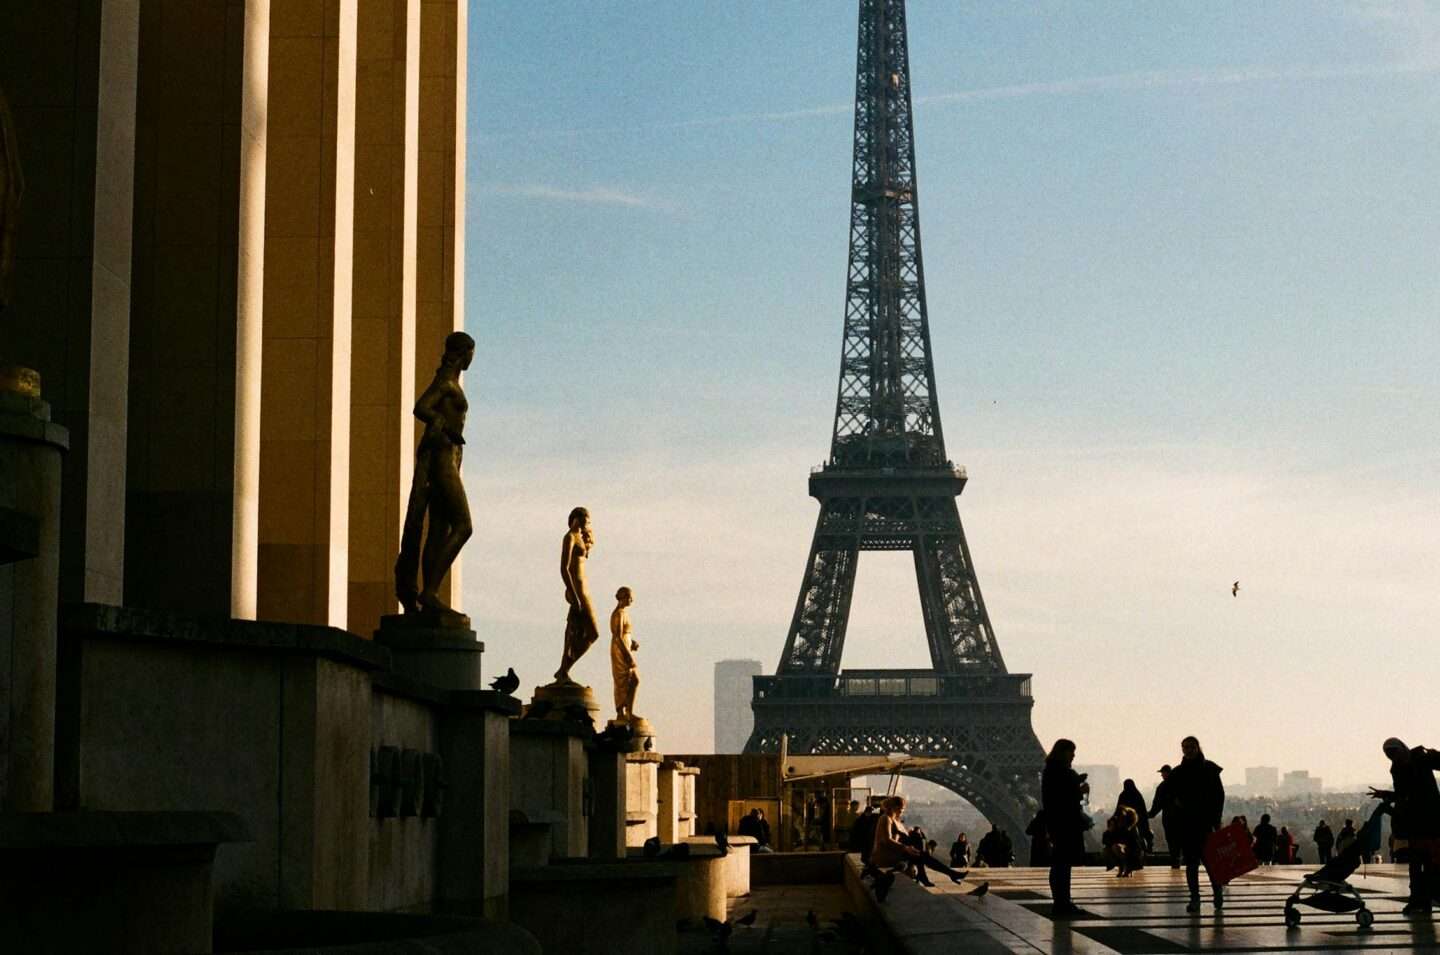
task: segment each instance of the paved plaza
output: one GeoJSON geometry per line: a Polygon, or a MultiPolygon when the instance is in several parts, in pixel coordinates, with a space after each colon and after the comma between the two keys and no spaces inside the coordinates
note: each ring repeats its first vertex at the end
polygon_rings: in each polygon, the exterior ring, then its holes
{"type": "Polygon", "coordinates": [[[1228,886],[1223,910],[1217,914],[1207,897],[1201,915],[1186,914],[1188,895],[1183,871],[1151,866],[1124,880],[1098,866],[1075,869],[1072,895],[1084,914],[1069,920],[1052,920],[1047,870],[1034,868],[974,869],[959,886],[939,878],[924,900],[905,890],[884,915],[891,928],[899,930],[908,952],[977,951],[1105,953],[1140,955],[1195,952],[1381,951],[1440,951],[1434,922],[1401,916],[1408,883],[1405,866],[1373,865],[1356,872],[1350,883],[1362,894],[1375,922],[1368,930],[1359,928],[1354,913],[1332,914],[1301,906],[1301,925],[1286,928],[1283,904],[1303,875],[1314,870],[1313,866],[1265,867],[1228,886]],[[981,899],[969,894],[982,881],[991,887],[981,899]],[[938,909],[936,895],[942,897],[948,909],[938,909]],[[932,923],[932,932],[924,932],[921,923],[932,923]]]}

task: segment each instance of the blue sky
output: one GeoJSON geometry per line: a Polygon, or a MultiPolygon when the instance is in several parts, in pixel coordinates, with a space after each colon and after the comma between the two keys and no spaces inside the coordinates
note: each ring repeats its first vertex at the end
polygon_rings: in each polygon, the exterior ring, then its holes
{"type": "MultiPolygon", "coordinates": [[[[1337,783],[1380,778],[1379,740],[1396,733],[1437,745],[1440,599],[1440,386],[1440,5],[1429,3],[1002,4],[911,0],[909,16],[921,216],[934,354],[949,454],[972,475],[960,508],[996,632],[1011,670],[1034,672],[1038,734],[1076,738],[1082,759],[1147,774],[1192,731],[1238,779],[1245,764],[1310,769],[1337,783]],[[1327,720],[1305,709],[1327,699],[1327,720]]],[[[466,598],[495,668],[514,663],[528,687],[547,681],[557,662],[564,610],[554,553],[570,506],[589,505],[601,538],[591,568],[601,605],[620,583],[636,587],[642,685],[638,704],[671,752],[709,749],[711,664],[732,655],[778,661],[816,514],[804,478],[828,451],[843,306],[856,13],[854,2],[483,2],[471,4],[466,301],[480,353],[467,381],[475,411],[467,477],[479,532],[466,557],[466,598]]],[[[909,559],[864,555],[845,665],[922,665],[925,647],[909,559]]],[[[576,670],[608,702],[610,683],[601,645],[576,670]]]]}

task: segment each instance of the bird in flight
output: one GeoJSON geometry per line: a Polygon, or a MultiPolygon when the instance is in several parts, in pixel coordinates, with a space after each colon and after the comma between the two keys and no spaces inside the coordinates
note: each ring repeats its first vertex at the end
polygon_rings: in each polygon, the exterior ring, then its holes
{"type": "Polygon", "coordinates": [[[1232,597],[1238,596],[1238,592],[1240,588],[1240,584],[1237,579],[1232,585],[1232,597]]]}

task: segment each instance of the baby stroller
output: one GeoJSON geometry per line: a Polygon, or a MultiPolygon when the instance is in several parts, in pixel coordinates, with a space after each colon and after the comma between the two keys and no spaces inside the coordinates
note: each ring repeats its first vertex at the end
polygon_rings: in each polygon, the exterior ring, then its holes
{"type": "Polygon", "coordinates": [[[1353,842],[1318,870],[1305,876],[1285,903],[1284,916],[1286,927],[1294,928],[1301,923],[1301,914],[1296,906],[1305,905],[1331,913],[1355,912],[1356,920],[1360,928],[1369,928],[1375,920],[1362,897],[1346,880],[1366,860],[1379,850],[1382,816],[1390,810],[1390,805],[1382,802],[1362,826],[1353,842]]]}

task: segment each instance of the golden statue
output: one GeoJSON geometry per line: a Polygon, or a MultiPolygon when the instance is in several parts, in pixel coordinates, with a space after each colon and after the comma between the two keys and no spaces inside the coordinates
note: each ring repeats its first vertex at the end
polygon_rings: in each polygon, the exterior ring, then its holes
{"type": "Polygon", "coordinates": [[[460,375],[473,362],[475,342],[467,333],[459,331],[447,335],[441,361],[433,380],[417,400],[412,413],[426,426],[418,447],[396,566],[396,595],[406,614],[424,611],[454,613],[439,596],[438,589],[473,529],[461,472],[464,441],[463,435],[468,403],[459,382],[460,375]],[[422,553],[420,537],[429,517],[422,553]],[[423,577],[423,587],[417,587],[417,572],[423,577]]]}
{"type": "Polygon", "coordinates": [[[598,638],[598,624],[586,583],[585,562],[594,544],[594,536],[588,511],[585,507],[576,507],[569,513],[569,528],[562,542],[560,570],[569,609],[567,616],[561,664],[555,675],[557,683],[574,683],[569,674],[572,667],[598,638]]]}
{"type": "Polygon", "coordinates": [[[616,593],[617,605],[610,616],[611,644],[611,666],[614,683],[614,695],[617,714],[615,723],[632,723],[640,719],[634,712],[634,702],[639,683],[637,664],[634,654],[639,648],[638,642],[634,640],[628,609],[635,602],[631,588],[622,586],[616,593]]]}
{"type": "Polygon", "coordinates": [[[20,205],[24,190],[24,184],[12,116],[4,95],[0,91],[0,310],[9,304],[10,276],[13,269],[20,205]]]}

